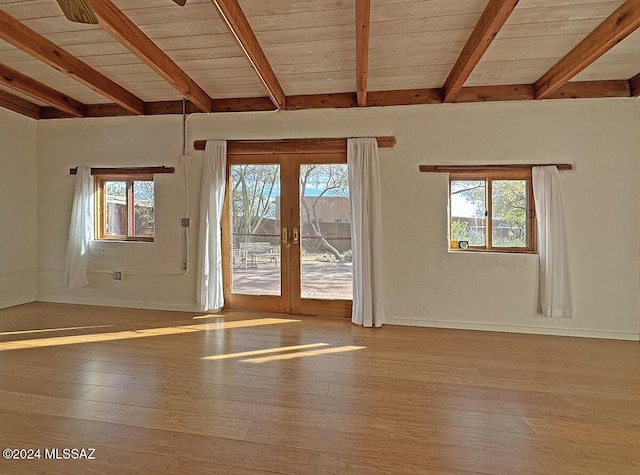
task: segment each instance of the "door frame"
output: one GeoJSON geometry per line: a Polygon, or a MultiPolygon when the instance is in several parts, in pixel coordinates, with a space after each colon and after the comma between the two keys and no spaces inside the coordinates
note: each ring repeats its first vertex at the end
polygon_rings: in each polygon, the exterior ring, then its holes
{"type": "MultiPolygon", "coordinates": [[[[284,270],[290,268],[290,253],[281,251],[280,256],[281,280],[281,291],[280,296],[264,295],[232,294],[232,274],[231,241],[232,237],[231,214],[231,194],[229,189],[231,166],[245,164],[280,165],[280,210],[281,234],[284,221],[283,210],[289,209],[289,196],[285,197],[283,192],[285,180],[291,181],[288,175],[290,167],[283,166],[282,159],[279,154],[235,155],[228,154],[227,158],[226,173],[226,184],[221,226],[221,236],[224,304],[224,309],[249,310],[257,310],[276,313],[290,313],[290,273],[284,270]]],[[[280,238],[282,248],[282,234],[280,238]]]]}
{"type": "Polygon", "coordinates": [[[351,318],[353,300],[306,299],[301,297],[301,258],[300,248],[302,237],[298,231],[299,239],[297,245],[293,245],[292,230],[295,226],[300,231],[300,186],[299,173],[300,165],[309,164],[346,164],[346,149],[342,152],[330,152],[320,153],[312,151],[307,152],[240,154],[231,154],[227,155],[226,182],[229,186],[231,166],[241,164],[280,164],[280,217],[281,227],[280,238],[281,292],[281,296],[235,294],[231,293],[232,275],[231,242],[231,217],[230,188],[226,186],[222,219],[222,231],[221,235],[223,278],[225,309],[231,309],[307,315],[329,316],[351,318]],[[287,244],[283,243],[282,234],[283,227],[287,227],[287,244]]]}

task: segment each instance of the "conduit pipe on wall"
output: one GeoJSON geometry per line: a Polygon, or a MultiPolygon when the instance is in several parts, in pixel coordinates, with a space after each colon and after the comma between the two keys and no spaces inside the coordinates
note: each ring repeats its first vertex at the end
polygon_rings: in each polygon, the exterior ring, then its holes
{"type": "MultiPolygon", "coordinates": [[[[177,273],[163,273],[132,271],[124,269],[118,269],[113,271],[101,270],[89,270],[88,272],[94,274],[107,274],[111,275],[116,271],[128,276],[147,276],[170,277],[182,277],[188,275],[190,268],[189,264],[190,258],[190,244],[189,227],[183,227],[182,250],[182,258],[181,263],[183,270],[177,273]]],[[[184,171],[185,211],[183,217],[190,219],[189,176],[189,167],[191,164],[191,157],[187,155],[187,145],[188,121],[199,113],[186,114],[186,99],[183,97],[182,126],[182,137],[183,141],[181,161],[184,171]]],[[[278,105],[274,110],[264,111],[254,111],[222,112],[225,114],[233,114],[237,113],[242,114],[252,113],[257,114],[270,114],[282,110],[278,105]]],[[[52,268],[38,268],[37,271],[55,271],[64,272],[64,269],[52,268]]]]}

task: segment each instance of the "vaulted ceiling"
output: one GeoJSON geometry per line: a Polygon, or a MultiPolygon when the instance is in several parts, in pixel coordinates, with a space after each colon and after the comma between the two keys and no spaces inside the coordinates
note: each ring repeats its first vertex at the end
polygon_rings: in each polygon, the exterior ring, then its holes
{"type": "Polygon", "coordinates": [[[38,119],[68,117],[181,113],[185,97],[187,112],[205,112],[336,107],[358,107],[426,103],[597,97],[628,97],[640,95],[640,0],[188,0],[183,8],[170,0],[87,0],[100,22],[96,25],[70,22],[63,14],[56,0],[0,0],[0,106],[38,119]]]}

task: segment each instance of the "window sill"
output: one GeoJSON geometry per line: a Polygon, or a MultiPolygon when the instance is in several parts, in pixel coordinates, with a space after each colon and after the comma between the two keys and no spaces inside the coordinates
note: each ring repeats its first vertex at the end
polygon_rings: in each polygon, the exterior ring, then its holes
{"type": "Polygon", "coordinates": [[[511,250],[507,249],[501,250],[474,249],[468,249],[464,250],[460,249],[449,249],[449,253],[460,254],[520,254],[537,255],[538,253],[537,251],[525,250],[511,250]]]}
{"type": "Polygon", "coordinates": [[[93,239],[92,242],[95,243],[153,243],[156,241],[154,240],[137,240],[115,239],[93,239]]]}

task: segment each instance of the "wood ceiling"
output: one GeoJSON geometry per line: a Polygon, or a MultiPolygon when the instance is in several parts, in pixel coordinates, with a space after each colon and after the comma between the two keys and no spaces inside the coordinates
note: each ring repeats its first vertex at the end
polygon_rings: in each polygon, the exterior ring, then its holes
{"type": "Polygon", "coordinates": [[[356,107],[457,102],[596,97],[628,97],[640,95],[640,0],[188,0],[183,8],[168,0],[89,0],[100,25],[72,23],[65,18],[55,0],[0,0],[0,106],[37,119],[180,113],[184,96],[188,112],[207,112],[340,107],[356,107]]]}

